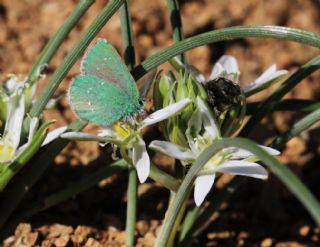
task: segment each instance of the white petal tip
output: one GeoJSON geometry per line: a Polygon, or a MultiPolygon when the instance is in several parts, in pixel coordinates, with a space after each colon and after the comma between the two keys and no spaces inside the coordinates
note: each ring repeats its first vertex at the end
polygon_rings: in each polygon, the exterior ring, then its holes
{"type": "Polygon", "coordinates": [[[199,207],[203,202],[205,198],[211,189],[211,188],[213,185],[215,179],[215,175],[200,175],[202,176],[198,176],[195,181],[194,196],[195,205],[199,207]]]}
{"type": "Polygon", "coordinates": [[[133,158],[133,162],[135,167],[137,171],[138,178],[140,183],[144,183],[148,177],[150,172],[150,159],[146,149],[145,143],[139,136],[136,141],[133,145],[133,155],[132,153],[133,158]]]}
{"type": "Polygon", "coordinates": [[[150,171],[150,163],[145,162],[147,163],[144,164],[140,163],[136,164],[136,168],[138,177],[140,183],[144,183],[147,179],[149,175],[150,171]]]}

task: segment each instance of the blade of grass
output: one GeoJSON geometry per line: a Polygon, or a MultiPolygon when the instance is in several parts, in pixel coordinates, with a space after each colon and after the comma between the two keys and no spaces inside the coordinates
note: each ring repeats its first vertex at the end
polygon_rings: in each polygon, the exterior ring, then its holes
{"type": "Polygon", "coordinates": [[[127,166],[127,163],[123,160],[119,160],[109,165],[103,166],[97,170],[86,175],[82,178],[70,183],[62,190],[45,197],[39,200],[28,205],[24,205],[19,211],[15,212],[8,222],[5,226],[0,235],[0,239],[4,238],[12,232],[16,225],[20,222],[29,218],[33,215],[41,211],[43,211],[68,199],[94,186],[102,180],[124,170],[127,166]]]}
{"type": "MultiPolygon", "coordinates": [[[[169,12],[171,25],[173,33],[173,38],[176,42],[180,41],[184,39],[184,35],[183,35],[181,18],[180,14],[180,10],[179,5],[177,0],[167,0],[167,4],[169,12]]],[[[183,53],[178,56],[178,58],[184,63],[185,61],[185,57],[183,53]]]]}
{"type": "Polygon", "coordinates": [[[173,205],[168,212],[169,217],[162,227],[162,229],[156,243],[156,247],[162,247],[166,246],[166,243],[169,236],[178,213],[193,185],[194,180],[199,172],[209,159],[213,155],[220,150],[227,147],[235,147],[247,150],[259,157],[263,163],[267,165],[273,172],[300,201],[311,215],[318,225],[320,225],[320,204],[314,196],[308,189],[290,169],[282,164],[275,158],[259,147],[253,142],[249,140],[241,138],[225,138],[223,139],[214,141],[212,145],[204,151],[202,153],[192,166],[181,185],[178,191],[173,205]]]}
{"type": "MultiPolygon", "coordinates": [[[[62,139],[57,139],[57,140],[49,144],[44,150],[39,157],[35,158],[33,161],[29,162],[28,172],[23,173],[15,183],[9,184],[7,188],[3,192],[2,197],[2,201],[0,204],[0,229],[2,228],[13,211],[19,204],[24,197],[32,187],[35,183],[42,175],[51,164],[56,155],[60,153],[62,149],[66,146],[69,141],[62,139]]],[[[81,120],[77,120],[70,124],[67,131],[79,131],[87,124],[81,120]]]]}
{"type": "MultiPolygon", "coordinates": [[[[278,102],[277,101],[272,110],[273,111],[296,111],[311,112],[320,108],[320,104],[319,100],[314,100],[294,99],[285,99],[278,102]]],[[[261,100],[260,102],[256,102],[250,103],[247,104],[247,110],[246,114],[251,115],[258,111],[258,107],[262,104],[261,100]]]]}
{"type": "MultiPolygon", "coordinates": [[[[135,229],[137,214],[137,201],[138,185],[137,174],[136,169],[131,165],[128,170],[129,174],[128,179],[127,199],[126,222],[126,233],[125,242],[126,246],[134,246],[135,242],[135,229]]],[[[135,65],[135,55],[134,40],[132,32],[131,17],[129,6],[129,2],[130,1],[126,0],[123,5],[120,9],[121,25],[123,43],[124,55],[124,59],[126,64],[131,71],[135,65]]]]}
{"type": "Polygon", "coordinates": [[[43,110],[62,80],[67,74],[68,72],[85,50],[93,39],[104,26],[107,22],[120,7],[123,4],[124,0],[110,0],[106,6],[99,14],[94,20],[90,26],[85,30],[79,40],[71,51],[67,55],[60,65],[54,73],[41,93],[40,97],[38,99],[32,107],[30,111],[30,116],[35,117],[39,116],[43,110]]]}
{"type": "Polygon", "coordinates": [[[234,26],[236,27],[231,27],[203,33],[183,40],[172,45],[156,53],[134,68],[132,74],[136,80],[140,78],[149,71],[172,58],[189,50],[196,47],[207,44],[228,40],[253,37],[260,38],[271,38],[292,41],[316,47],[320,47],[320,36],[314,33],[305,31],[299,29],[276,26],[234,26]]]}
{"type": "Polygon", "coordinates": [[[260,122],[261,119],[269,112],[270,112],[286,93],[293,89],[296,85],[313,72],[320,68],[320,56],[318,56],[313,59],[305,64],[297,71],[293,74],[283,83],[278,87],[278,89],[259,105],[256,111],[249,120],[239,134],[242,136],[247,136],[253,130],[255,125],[260,122]]]}

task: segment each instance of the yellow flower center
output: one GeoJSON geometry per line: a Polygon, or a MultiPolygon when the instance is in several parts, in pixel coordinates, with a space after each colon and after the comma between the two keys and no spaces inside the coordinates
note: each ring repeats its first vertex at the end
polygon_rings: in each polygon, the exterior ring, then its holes
{"type": "Polygon", "coordinates": [[[114,128],[117,133],[123,138],[125,138],[130,135],[133,131],[133,130],[130,126],[130,125],[126,123],[117,122],[114,124],[114,128]]]}
{"type": "Polygon", "coordinates": [[[8,161],[14,157],[14,148],[11,146],[7,144],[3,143],[0,142],[0,162],[6,162],[8,161]]]}

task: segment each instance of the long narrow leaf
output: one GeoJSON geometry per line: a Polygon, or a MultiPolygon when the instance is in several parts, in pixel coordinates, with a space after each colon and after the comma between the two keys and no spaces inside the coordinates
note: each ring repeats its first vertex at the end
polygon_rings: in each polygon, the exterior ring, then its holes
{"type": "Polygon", "coordinates": [[[176,43],[165,49],[151,56],[139,65],[135,67],[132,73],[135,79],[139,79],[145,74],[152,69],[174,57],[196,47],[207,44],[228,40],[251,37],[262,38],[270,38],[293,41],[304,44],[316,47],[320,47],[320,36],[314,33],[305,31],[299,29],[276,26],[236,26],[234,27],[224,28],[219,30],[211,31],[188,38],[176,43]]]}

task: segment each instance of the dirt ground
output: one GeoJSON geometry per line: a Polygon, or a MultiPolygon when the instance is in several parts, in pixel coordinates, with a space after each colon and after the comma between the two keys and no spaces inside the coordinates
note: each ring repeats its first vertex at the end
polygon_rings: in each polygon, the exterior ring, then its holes
{"type": "MultiPolygon", "coordinates": [[[[271,176],[266,182],[248,179],[223,208],[218,216],[214,218],[206,231],[195,242],[193,246],[267,246],[286,247],[320,246],[320,230],[302,206],[275,177],[271,176]]],[[[40,213],[20,223],[10,237],[3,242],[2,246],[94,246],[124,246],[124,228],[126,205],[126,192],[127,176],[125,172],[102,182],[97,186],[61,204],[40,213]]],[[[237,25],[278,25],[299,28],[314,32],[320,33],[320,0],[245,0],[241,1],[233,0],[181,0],[183,29],[186,37],[210,30],[237,25]]],[[[10,72],[25,77],[33,63],[48,40],[60,26],[75,6],[78,1],[38,0],[0,0],[0,81],[4,81],[10,72]]],[[[247,84],[273,63],[281,69],[287,69],[290,73],[320,53],[318,49],[293,43],[268,39],[248,39],[224,42],[197,48],[187,52],[188,61],[208,76],[214,62],[223,54],[230,54],[237,57],[241,72],[241,83],[247,84]]],[[[70,143],[55,160],[54,164],[42,179],[36,185],[29,199],[40,197],[63,188],[66,183],[77,179],[94,167],[104,165],[110,152],[94,143],[70,143]]],[[[131,0],[134,33],[136,40],[137,62],[172,44],[170,20],[166,9],[166,1],[131,0]]],[[[320,179],[320,132],[316,125],[312,131],[292,139],[283,151],[280,160],[287,164],[320,199],[319,183],[320,179]]],[[[149,180],[139,187],[139,209],[137,226],[137,246],[153,246],[167,206],[168,191],[149,180]]],[[[251,137],[263,144],[269,142],[271,137],[283,132],[304,114],[299,113],[280,112],[270,115],[251,137]]],[[[107,1],[97,0],[70,35],[50,64],[47,77],[54,71],[85,29],[91,22],[107,1]]],[[[286,98],[320,99],[320,73],[316,72],[297,86],[286,98]]],[[[49,110],[44,113],[46,119],[57,119],[55,127],[64,125],[72,121],[75,117],[68,105],[67,99],[63,98],[56,109],[49,110]]],[[[121,35],[119,15],[116,14],[98,36],[106,39],[121,51],[121,35]]],[[[65,94],[72,77],[79,73],[79,63],[77,63],[54,95],[59,96],[65,94]]],[[[160,161],[163,167],[170,165],[173,161],[159,156],[156,161],[160,161]]],[[[266,92],[251,98],[255,100],[264,97],[266,92]]],[[[94,131],[98,128],[91,125],[85,130],[94,131]]],[[[215,189],[218,190],[222,184],[218,182],[215,189]]],[[[42,80],[41,87],[45,84],[47,80],[42,80]]]]}

